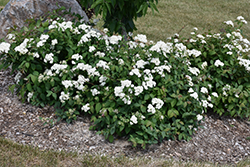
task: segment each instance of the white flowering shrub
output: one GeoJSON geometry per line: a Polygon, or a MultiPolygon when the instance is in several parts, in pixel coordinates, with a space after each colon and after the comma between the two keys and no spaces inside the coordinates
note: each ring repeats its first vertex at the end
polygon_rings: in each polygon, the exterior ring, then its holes
{"type": "Polygon", "coordinates": [[[194,32],[192,36],[185,44],[189,50],[198,50],[202,53],[198,57],[189,54],[190,65],[195,68],[198,68],[203,71],[197,76],[200,81],[200,86],[204,86],[208,91],[203,92],[208,102],[212,102],[213,106],[213,111],[221,115],[226,115],[244,117],[249,117],[250,111],[250,72],[250,44],[249,40],[243,37],[241,29],[242,25],[247,23],[242,16],[238,16],[235,22],[231,21],[232,20],[223,22],[228,26],[223,32],[215,34],[208,33],[201,35],[194,32]]]}
{"type": "MultiPolygon", "coordinates": [[[[4,42],[0,43],[0,54],[3,59],[1,67],[5,68],[11,65],[13,71],[18,71],[15,78],[16,84],[9,89],[13,90],[17,86],[17,93],[25,100],[34,105],[54,105],[58,117],[70,123],[80,113],[90,114],[94,123],[92,129],[97,130],[99,134],[103,134],[111,143],[115,136],[128,136],[135,147],[138,143],[145,148],[146,144],[158,143],[165,139],[178,139],[190,140],[193,133],[199,126],[207,109],[215,109],[215,112],[231,108],[224,106],[233,104],[237,105],[235,99],[244,104],[244,109],[249,107],[249,88],[248,79],[249,59],[245,57],[246,53],[241,50],[233,48],[227,51],[228,47],[232,47],[229,39],[221,38],[216,34],[209,38],[198,34],[195,39],[183,42],[173,38],[168,42],[160,41],[156,43],[149,43],[145,35],[139,35],[128,41],[124,41],[120,35],[103,35],[86,24],[79,22],[67,22],[62,19],[51,19],[44,22],[31,23],[30,30],[15,31],[8,35],[10,43],[4,42]],[[229,51],[233,52],[234,58],[228,60],[229,51]],[[230,46],[224,47],[221,43],[226,43],[230,46]],[[228,99],[233,96],[233,101],[228,99]],[[220,43],[216,45],[215,41],[220,43]]],[[[233,38],[233,33],[231,33],[233,43],[248,42],[233,38]]],[[[248,117],[249,109],[243,112],[248,117]]]]}

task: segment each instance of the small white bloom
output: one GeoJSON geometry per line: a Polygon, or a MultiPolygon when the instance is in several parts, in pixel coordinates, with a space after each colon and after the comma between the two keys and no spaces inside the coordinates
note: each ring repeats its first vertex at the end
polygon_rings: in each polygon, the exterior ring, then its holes
{"type": "Polygon", "coordinates": [[[130,120],[130,123],[131,125],[136,124],[138,123],[137,118],[135,115],[133,115],[130,120]]]}
{"type": "Polygon", "coordinates": [[[147,43],[147,39],[146,35],[141,34],[137,34],[139,35],[135,36],[134,40],[137,40],[144,43],[147,43]]]}
{"type": "Polygon", "coordinates": [[[224,21],[224,23],[233,27],[234,27],[234,25],[232,21],[230,20],[228,21],[224,21]]]}
{"type": "Polygon", "coordinates": [[[198,76],[198,75],[200,72],[198,68],[194,67],[189,67],[188,70],[193,74],[197,76],[198,76]]]}
{"type": "Polygon", "coordinates": [[[204,62],[203,62],[201,66],[203,70],[204,69],[208,66],[206,65],[208,65],[206,61],[204,62]]]}
{"type": "Polygon", "coordinates": [[[89,109],[90,111],[89,103],[85,104],[84,106],[82,106],[81,110],[85,111],[86,113],[89,109]]]}
{"type": "Polygon", "coordinates": [[[156,107],[154,108],[160,109],[161,109],[161,108],[164,104],[164,103],[161,99],[157,98],[153,98],[152,101],[153,106],[155,103],[156,105],[156,107]]]}
{"type": "Polygon", "coordinates": [[[101,93],[95,88],[90,90],[93,96],[95,96],[101,93]]]}
{"type": "Polygon", "coordinates": [[[220,66],[224,66],[224,63],[222,62],[218,59],[219,60],[216,60],[214,64],[216,67],[220,66]]]}
{"type": "Polygon", "coordinates": [[[29,92],[27,96],[28,97],[27,100],[29,103],[31,98],[32,98],[33,94],[33,92],[29,92]]]}
{"type": "Polygon", "coordinates": [[[195,91],[194,93],[193,93],[189,95],[197,100],[198,100],[198,95],[195,91]]]}
{"type": "Polygon", "coordinates": [[[188,93],[193,93],[195,91],[191,88],[189,88],[188,93]]]}
{"type": "Polygon", "coordinates": [[[199,114],[197,116],[197,120],[199,121],[203,119],[203,116],[199,114]]]}
{"type": "Polygon", "coordinates": [[[218,98],[218,94],[215,92],[212,93],[213,96],[218,98]]]}
{"type": "Polygon", "coordinates": [[[8,53],[9,49],[10,51],[10,47],[11,45],[9,43],[3,42],[0,44],[0,54],[3,53],[8,53]]]}
{"type": "Polygon", "coordinates": [[[147,111],[154,114],[156,111],[154,107],[152,106],[154,105],[149,104],[148,107],[147,111]]]}
{"type": "Polygon", "coordinates": [[[209,92],[208,91],[207,88],[203,87],[201,88],[201,92],[205,94],[209,92]]]}
{"type": "Polygon", "coordinates": [[[93,52],[96,48],[93,46],[89,46],[89,52],[93,52]]]}
{"type": "Polygon", "coordinates": [[[57,39],[55,39],[51,41],[53,46],[57,44],[58,44],[58,43],[57,39]]]}
{"type": "Polygon", "coordinates": [[[103,31],[104,33],[108,33],[110,31],[106,28],[104,28],[103,31]]]}

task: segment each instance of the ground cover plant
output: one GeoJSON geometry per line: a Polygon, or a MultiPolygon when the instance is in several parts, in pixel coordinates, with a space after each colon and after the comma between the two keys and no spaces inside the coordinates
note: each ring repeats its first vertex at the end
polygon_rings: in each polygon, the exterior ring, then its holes
{"type": "Polygon", "coordinates": [[[13,72],[17,71],[15,79],[17,83],[10,88],[13,92],[15,87],[22,100],[26,100],[34,105],[54,105],[58,117],[70,123],[80,112],[90,114],[94,123],[93,129],[104,135],[111,143],[115,136],[128,136],[135,147],[139,143],[144,149],[147,144],[159,143],[164,139],[180,139],[189,140],[203,118],[203,115],[209,108],[220,114],[228,114],[232,116],[249,117],[249,93],[250,89],[249,78],[249,41],[242,37],[240,28],[247,23],[240,15],[235,24],[231,21],[227,21],[225,31],[218,34],[197,34],[192,31],[193,37],[186,40],[179,40],[177,34],[167,42],[159,41],[155,43],[147,40],[145,35],[140,34],[127,41],[123,40],[122,36],[111,34],[105,28],[103,33],[95,30],[90,26],[83,23],[66,21],[62,18],[53,16],[45,22],[31,20],[30,26],[19,31],[14,31],[8,35],[9,43],[1,41],[0,48],[1,55],[3,59],[2,69],[11,65],[13,72]]]}

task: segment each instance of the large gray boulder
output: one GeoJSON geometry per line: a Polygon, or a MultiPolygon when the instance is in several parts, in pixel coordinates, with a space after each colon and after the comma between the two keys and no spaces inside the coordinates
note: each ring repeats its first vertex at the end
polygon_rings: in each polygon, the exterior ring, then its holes
{"type": "Polygon", "coordinates": [[[45,15],[62,6],[66,7],[66,10],[69,10],[71,7],[71,12],[77,14],[78,14],[83,17],[86,22],[88,22],[88,18],[86,14],[76,0],[10,0],[9,2],[1,12],[0,15],[0,39],[5,38],[7,34],[9,28],[14,26],[15,25],[19,28],[23,27],[25,24],[25,20],[28,19],[35,18],[35,19],[45,15]]]}

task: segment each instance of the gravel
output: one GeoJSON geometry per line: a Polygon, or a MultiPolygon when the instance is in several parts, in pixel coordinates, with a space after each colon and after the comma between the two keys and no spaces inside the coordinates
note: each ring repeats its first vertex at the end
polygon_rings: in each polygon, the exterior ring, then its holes
{"type": "Polygon", "coordinates": [[[235,164],[241,160],[248,157],[250,153],[250,132],[249,128],[250,124],[247,120],[232,118],[223,116],[221,117],[211,113],[206,115],[205,119],[202,123],[203,128],[199,128],[190,141],[169,141],[165,140],[160,144],[149,145],[144,151],[141,147],[133,148],[131,143],[124,138],[116,138],[113,143],[109,143],[102,135],[97,135],[95,131],[90,131],[89,128],[91,125],[90,118],[86,117],[79,117],[71,124],[61,121],[52,126],[48,124],[44,125],[44,122],[39,119],[40,116],[49,119],[56,119],[53,107],[48,107],[40,108],[20,101],[16,95],[12,95],[8,90],[8,86],[14,83],[13,78],[10,74],[10,69],[4,71],[0,71],[0,136],[7,138],[19,143],[29,145],[36,146],[43,150],[49,149],[71,151],[76,151],[80,153],[88,153],[115,156],[142,157],[146,157],[168,159],[172,158],[178,160],[191,160],[206,161],[223,164],[235,164]]]}

